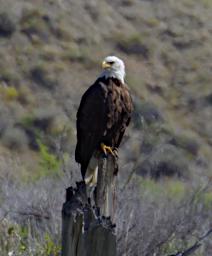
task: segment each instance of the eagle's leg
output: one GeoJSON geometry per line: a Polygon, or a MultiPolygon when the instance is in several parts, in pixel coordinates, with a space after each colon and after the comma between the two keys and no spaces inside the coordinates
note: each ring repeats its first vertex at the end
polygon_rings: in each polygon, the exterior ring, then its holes
{"type": "Polygon", "coordinates": [[[118,158],[118,148],[116,147],[114,147],[113,152],[115,157],[118,158]]]}
{"type": "Polygon", "coordinates": [[[113,151],[113,148],[109,146],[107,146],[103,143],[100,144],[102,145],[100,145],[103,152],[106,157],[108,152],[109,153],[113,155],[114,157],[115,155],[113,151]]]}

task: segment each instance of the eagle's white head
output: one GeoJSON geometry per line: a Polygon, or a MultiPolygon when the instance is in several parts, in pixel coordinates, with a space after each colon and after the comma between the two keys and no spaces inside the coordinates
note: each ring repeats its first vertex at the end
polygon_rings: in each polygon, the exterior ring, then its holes
{"type": "Polygon", "coordinates": [[[112,77],[118,79],[124,84],[125,72],[125,66],[123,61],[117,57],[115,56],[108,56],[103,60],[102,65],[103,70],[99,77],[103,77],[107,78],[112,77]]]}

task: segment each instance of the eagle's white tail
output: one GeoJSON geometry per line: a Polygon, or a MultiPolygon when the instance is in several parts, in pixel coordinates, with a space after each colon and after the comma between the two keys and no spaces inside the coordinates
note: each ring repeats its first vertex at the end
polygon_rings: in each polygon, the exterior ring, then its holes
{"type": "Polygon", "coordinates": [[[97,182],[98,174],[98,159],[95,155],[94,153],[90,160],[85,174],[85,181],[86,185],[90,186],[91,187],[96,186],[97,182]]]}

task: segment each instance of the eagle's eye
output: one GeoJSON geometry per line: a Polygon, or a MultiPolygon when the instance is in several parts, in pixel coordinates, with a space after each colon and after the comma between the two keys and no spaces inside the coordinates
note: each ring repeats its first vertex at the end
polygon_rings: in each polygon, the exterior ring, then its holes
{"type": "Polygon", "coordinates": [[[108,64],[113,65],[114,63],[114,61],[108,61],[108,64]]]}

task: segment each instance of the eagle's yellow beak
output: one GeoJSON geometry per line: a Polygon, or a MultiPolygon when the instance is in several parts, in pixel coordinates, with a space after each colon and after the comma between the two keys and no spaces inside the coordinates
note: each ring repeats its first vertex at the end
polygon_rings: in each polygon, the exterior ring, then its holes
{"type": "Polygon", "coordinates": [[[112,66],[110,64],[105,61],[102,62],[102,67],[103,69],[110,68],[112,66]]]}

